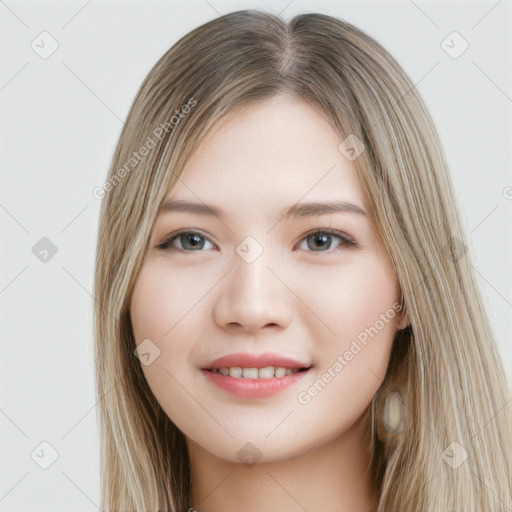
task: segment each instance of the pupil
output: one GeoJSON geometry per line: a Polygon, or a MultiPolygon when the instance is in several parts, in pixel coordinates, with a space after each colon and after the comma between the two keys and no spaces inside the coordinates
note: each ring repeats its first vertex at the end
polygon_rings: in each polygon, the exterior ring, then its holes
{"type": "MultiPolygon", "coordinates": [[[[191,244],[189,245],[193,248],[200,246],[201,246],[201,238],[199,235],[195,234],[190,234],[192,235],[184,235],[184,238],[189,240],[187,241],[193,240],[191,244]]],[[[185,242],[184,246],[188,245],[185,242]]],[[[183,243],[183,239],[182,237],[182,241],[183,243]]]]}
{"type": "MultiPolygon", "coordinates": [[[[320,244],[329,242],[331,237],[330,235],[316,235],[313,237],[316,243],[320,243],[320,244]]],[[[317,248],[315,247],[311,247],[311,245],[309,245],[309,248],[317,248]]]]}

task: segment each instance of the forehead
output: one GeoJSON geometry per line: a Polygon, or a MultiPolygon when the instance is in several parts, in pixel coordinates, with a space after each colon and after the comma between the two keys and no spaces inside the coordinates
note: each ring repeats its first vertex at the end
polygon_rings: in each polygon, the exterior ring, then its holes
{"type": "Polygon", "coordinates": [[[277,96],[259,103],[245,106],[221,120],[202,141],[187,162],[179,179],[166,196],[166,200],[173,199],[222,204],[226,210],[253,209],[259,212],[266,207],[275,213],[286,204],[299,202],[336,202],[343,201],[365,208],[365,200],[354,163],[347,159],[338,147],[343,140],[326,118],[317,110],[301,100],[284,96],[277,96]]]}

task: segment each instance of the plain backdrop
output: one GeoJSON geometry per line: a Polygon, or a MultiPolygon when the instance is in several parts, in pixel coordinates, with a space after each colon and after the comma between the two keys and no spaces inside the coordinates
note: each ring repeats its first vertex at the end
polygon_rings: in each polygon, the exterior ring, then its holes
{"type": "Polygon", "coordinates": [[[512,329],[512,236],[511,113],[512,109],[511,52],[512,6],[510,0],[468,1],[265,1],[101,1],[26,2],[7,0],[0,2],[1,36],[1,182],[0,215],[2,258],[0,281],[1,327],[1,370],[0,430],[1,434],[0,511],[96,511],[99,504],[98,442],[92,359],[92,289],[99,203],[91,191],[104,182],[124,119],[142,80],[162,54],[184,34],[221,14],[249,7],[264,8],[287,19],[302,12],[320,12],[346,19],[379,41],[403,66],[427,104],[443,141],[465,227],[470,235],[469,250],[509,376],[512,365],[511,333],[512,329]]]}

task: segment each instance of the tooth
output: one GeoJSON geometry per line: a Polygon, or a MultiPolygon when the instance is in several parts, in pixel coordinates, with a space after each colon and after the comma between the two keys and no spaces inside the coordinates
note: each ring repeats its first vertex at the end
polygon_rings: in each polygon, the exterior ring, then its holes
{"type": "Polygon", "coordinates": [[[298,369],[290,369],[282,367],[277,367],[269,366],[264,368],[248,367],[250,368],[234,367],[227,367],[212,369],[213,372],[226,376],[229,376],[237,378],[263,379],[280,378],[298,372],[298,369]]]}
{"type": "Polygon", "coordinates": [[[266,378],[266,379],[275,377],[274,376],[274,367],[272,366],[267,366],[269,367],[261,368],[259,369],[258,374],[259,378],[266,378]]]}
{"type": "Polygon", "coordinates": [[[280,378],[280,377],[284,377],[286,374],[286,369],[282,367],[276,367],[274,371],[275,377],[280,378]]]}
{"type": "Polygon", "coordinates": [[[239,367],[232,367],[230,368],[229,369],[229,374],[231,377],[235,377],[237,378],[242,377],[242,369],[239,367]]]}
{"type": "Polygon", "coordinates": [[[257,379],[258,377],[258,368],[244,368],[242,371],[242,376],[245,378],[257,379]]]}

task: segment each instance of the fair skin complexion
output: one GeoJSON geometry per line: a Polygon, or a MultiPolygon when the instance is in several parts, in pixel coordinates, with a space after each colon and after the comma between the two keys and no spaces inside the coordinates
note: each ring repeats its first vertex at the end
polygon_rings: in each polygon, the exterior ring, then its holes
{"type": "Polygon", "coordinates": [[[164,410],[186,437],[192,468],[192,504],[199,512],[228,511],[304,511],[369,512],[378,506],[369,481],[368,439],[362,419],[385,374],[394,335],[408,320],[393,308],[399,301],[399,288],[391,262],[369,212],[355,166],[337,148],[342,140],[322,114],[300,100],[281,94],[262,103],[245,107],[216,126],[188,161],[182,175],[165,199],[187,200],[223,209],[225,218],[188,211],[163,211],[157,217],[147,253],[131,297],[132,328],[137,345],[147,338],[160,349],[160,356],[142,369],[150,387],[164,410]],[[267,398],[240,398],[213,384],[201,369],[217,358],[239,352],[254,354],[271,352],[307,363],[308,370],[288,387],[267,398]],[[297,203],[336,201],[353,203],[368,213],[334,212],[306,217],[280,218],[278,212],[297,203]],[[340,237],[321,231],[330,228],[356,242],[358,246],[345,245],[340,237]],[[356,338],[373,325],[379,333],[367,337],[366,345],[356,338]],[[181,230],[198,232],[176,238],[165,246],[160,245],[181,230]],[[259,255],[250,263],[240,255],[259,255]],[[320,391],[313,386],[321,379],[320,391]]]}

